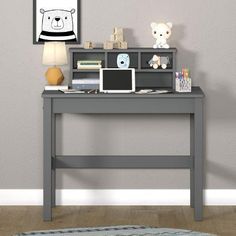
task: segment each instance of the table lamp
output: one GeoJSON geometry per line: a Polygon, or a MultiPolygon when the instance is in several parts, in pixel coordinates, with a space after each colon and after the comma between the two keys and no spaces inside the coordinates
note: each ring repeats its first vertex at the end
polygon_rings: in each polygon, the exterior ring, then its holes
{"type": "Polygon", "coordinates": [[[67,63],[67,56],[66,47],[64,42],[45,42],[44,46],[43,55],[43,65],[45,65],[54,66],[49,68],[45,74],[45,76],[47,80],[49,85],[60,85],[64,79],[63,73],[62,73],[61,69],[56,66],[66,65],[67,63]]]}

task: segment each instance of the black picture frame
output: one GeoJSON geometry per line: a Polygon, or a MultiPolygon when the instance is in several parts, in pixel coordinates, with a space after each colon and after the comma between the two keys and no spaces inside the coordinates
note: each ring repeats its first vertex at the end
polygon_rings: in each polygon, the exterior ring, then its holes
{"type": "MultiPolygon", "coordinates": [[[[75,42],[67,41],[63,41],[67,44],[80,44],[81,42],[81,0],[77,0],[77,31],[76,40],[75,42]]],[[[39,0],[33,0],[33,44],[36,45],[41,45],[45,43],[37,40],[37,6],[37,1],[39,0]]],[[[49,40],[52,41],[59,41],[57,40],[49,40]]],[[[51,0],[47,0],[47,2],[49,1],[51,0]]],[[[67,1],[69,0],[64,0],[67,1]]]]}

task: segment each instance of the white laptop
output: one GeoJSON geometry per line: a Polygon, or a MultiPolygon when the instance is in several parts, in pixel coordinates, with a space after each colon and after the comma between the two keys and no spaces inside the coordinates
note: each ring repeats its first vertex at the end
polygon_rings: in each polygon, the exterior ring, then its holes
{"type": "Polygon", "coordinates": [[[107,93],[130,93],[135,92],[135,69],[129,68],[130,69],[110,68],[104,68],[100,69],[100,92],[107,93]]]}

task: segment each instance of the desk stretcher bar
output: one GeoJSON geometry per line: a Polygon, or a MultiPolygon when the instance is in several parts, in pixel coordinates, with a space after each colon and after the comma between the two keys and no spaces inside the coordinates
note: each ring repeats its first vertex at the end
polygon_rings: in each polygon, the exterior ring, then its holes
{"type": "Polygon", "coordinates": [[[152,169],[161,168],[166,169],[164,168],[179,169],[188,169],[193,167],[193,159],[189,156],[140,156],[142,155],[134,156],[115,155],[111,156],[56,156],[56,158],[52,158],[54,163],[52,163],[55,168],[97,168],[130,169],[138,169],[143,168],[152,169]]]}

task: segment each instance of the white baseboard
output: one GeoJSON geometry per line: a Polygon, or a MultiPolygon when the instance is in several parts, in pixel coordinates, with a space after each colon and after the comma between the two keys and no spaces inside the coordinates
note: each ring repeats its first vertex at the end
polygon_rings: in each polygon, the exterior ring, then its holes
{"type": "MultiPolygon", "coordinates": [[[[142,189],[138,189],[98,190],[94,190],[90,189],[86,190],[67,189],[57,190],[57,205],[190,205],[190,191],[186,189],[176,189],[172,190],[162,189],[158,190],[142,189]]],[[[42,205],[43,201],[43,191],[40,189],[27,190],[23,189],[0,189],[0,204],[5,206],[10,205],[42,205]]],[[[236,189],[210,189],[204,191],[204,205],[236,205],[236,189]]]]}

